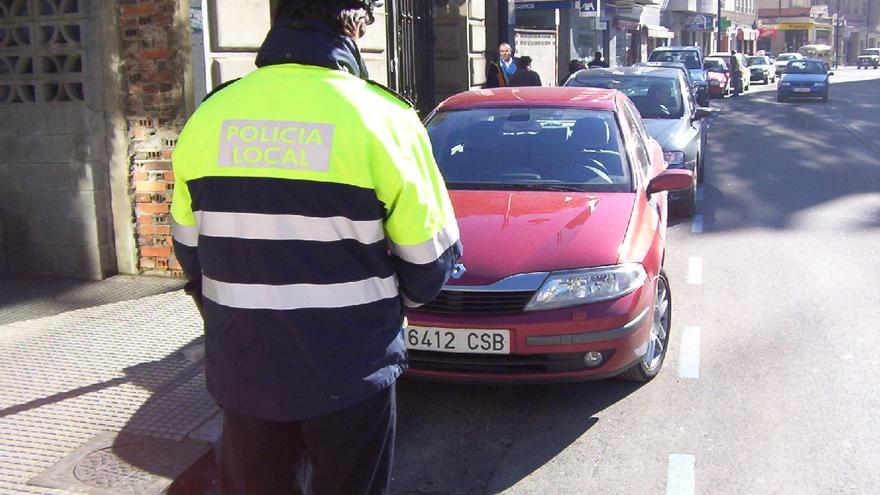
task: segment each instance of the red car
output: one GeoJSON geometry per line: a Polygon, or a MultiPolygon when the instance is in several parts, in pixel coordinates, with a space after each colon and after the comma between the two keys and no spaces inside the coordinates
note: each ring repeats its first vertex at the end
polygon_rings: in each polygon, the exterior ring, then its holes
{"type": "Polygon", "coordinates": [[[670,286],[662,270],[666,240],[667,191],[689,189],[694,179],[688,170],[666,170],[661,147],[650,138],[632,101],[616,90],[588,88],[545,88],[533,87],[470,91],[448,98],[429,117],[427,124],[437,162],[447,183],[460,228],[464,253],[452,278],[435,301],[409,313],[405,337],[409,351],[411,377],[465,381],[506,381],[529,382],[578,380],[620,375],[647,382],[660,371],[667,349],[671,312],[670,286]]]}
{"type": "Polygon", "coordinates": [[[709,86],[709,91],[710,97],[715,97],[722,98],[730,93],[733,88],[730,85],[730,72],[725,59],[717,58],[707,58],[705,64],[709,86]]]}

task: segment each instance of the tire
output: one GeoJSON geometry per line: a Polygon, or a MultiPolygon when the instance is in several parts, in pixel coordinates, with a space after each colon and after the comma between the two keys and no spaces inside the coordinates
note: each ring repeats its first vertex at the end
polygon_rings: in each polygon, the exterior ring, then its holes
{"type": "Polygon", "coordinates": [[[621,379],[643,383],[652,380],[659,372],[665,360],[668,347],[672,318],[672,298],[668,280],[665,271],[661,269],[657,282],[653,307],[651,329],[649,336],[648,349],[645,355],[637,362],[618,376],[621,379]],[[660,349],[657,348],[659,343],[660,349]]]}
{"type": "Polygon", "coordinates": [[[780,102],[785,102],[786,100],[786,98],[780,95],[777,95],[777,101],[780,102]]]}
{"type": "Polygon", "coordinates": [[[769,78],[767,77],[766,76],[763,80],[763,84],[765,85],[769,84],[769,78]]]}
{"type": "MultiPolygon", "coordinates": [[[[696,181],[688,194],[684,199],[675,201],[670,205],[671,213],[674,216],[680,218],[690,218],[696,213],[696,181]]],[[[695,171],[697,175],[697,183],[699,180],[699,172],[695,171]]]]}
{"type": "Polygon", "coordinates": [[[822,102],[825,103],[827,103],[829,98],[828,94],[825,94],[822,98],[822,102]]]}
{"type": "Polygon", "coordinates": [[[704,181],[705,175],[704,164],[702,155],[698,155],[697,168],[696,166],[697,174],[697,183],[701,185],[704,181]]]}

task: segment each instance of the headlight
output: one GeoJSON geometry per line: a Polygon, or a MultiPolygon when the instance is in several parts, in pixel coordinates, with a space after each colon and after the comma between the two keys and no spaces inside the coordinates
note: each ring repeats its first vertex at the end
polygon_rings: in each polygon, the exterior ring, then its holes
{"type": "Polygon", "coordinates": [[[669,152],[664,152],[664,159],[670,167],[681,167],[684,162],[684,153],[680,151],[673,151],[669,152]]]}
{"type": "Polygon", "coordinates": [[[822,82],[817,82],[812,85],[815,87],[824,87],[826,83],[822,82]]]}
{"type": "Polygon", "coordinates": [[[779,84],[782,86],[791,86],[791,83],[787,82],[784,82],[784,81],[779,84]]]}
{"type": "Polygon", "coordinates": [[[567,271],[553,272],[547,279],[526,307],[526,310],[541,310],[559,308],[593,303],[615,299],[630,293],[642,286],[647,278],[643,265],[636,263],[567,271]]]}

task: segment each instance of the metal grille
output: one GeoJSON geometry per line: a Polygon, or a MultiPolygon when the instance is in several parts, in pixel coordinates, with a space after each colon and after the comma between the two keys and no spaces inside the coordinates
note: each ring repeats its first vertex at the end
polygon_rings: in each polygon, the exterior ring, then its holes
{"type": "MultiPolygon", "coordinates": [[[[459,354],[428,351],[408,350],[408,358],[411,368],[415,370],[457,372],[463,373],[498,374],[525,374],[576,371],[587,369],[583,362],[583,353],[538,354],[524,355],[515,355],[459,354]]],[[[613,351],[603,351],[606,359],[612,355],[613,351]]]]}
{"type": "Polygon", "coordinates": [[[434,301],[419,308],[420,311],[439,313],[468,314],[485,314],[516,313],[524,311],[526,305],[534,295],[534,291],[514,292],[474,292],[443,290],[434,301]]]}

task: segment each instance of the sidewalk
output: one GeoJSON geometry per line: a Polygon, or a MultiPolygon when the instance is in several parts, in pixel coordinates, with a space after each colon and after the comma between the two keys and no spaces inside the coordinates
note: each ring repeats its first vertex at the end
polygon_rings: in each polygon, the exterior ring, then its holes
{"type": "Polygon", "coordinates": [[[205,389],[201,345],[201,321],[190,299],[180,291],[181,281],[133,277],[116,277],[98,283],[64,280],[0,280],[0,426],[0,494],[136,493],[145,495],[163,493],[174,478],[207,452],[220,430],[218,410],[205,389]]]}

